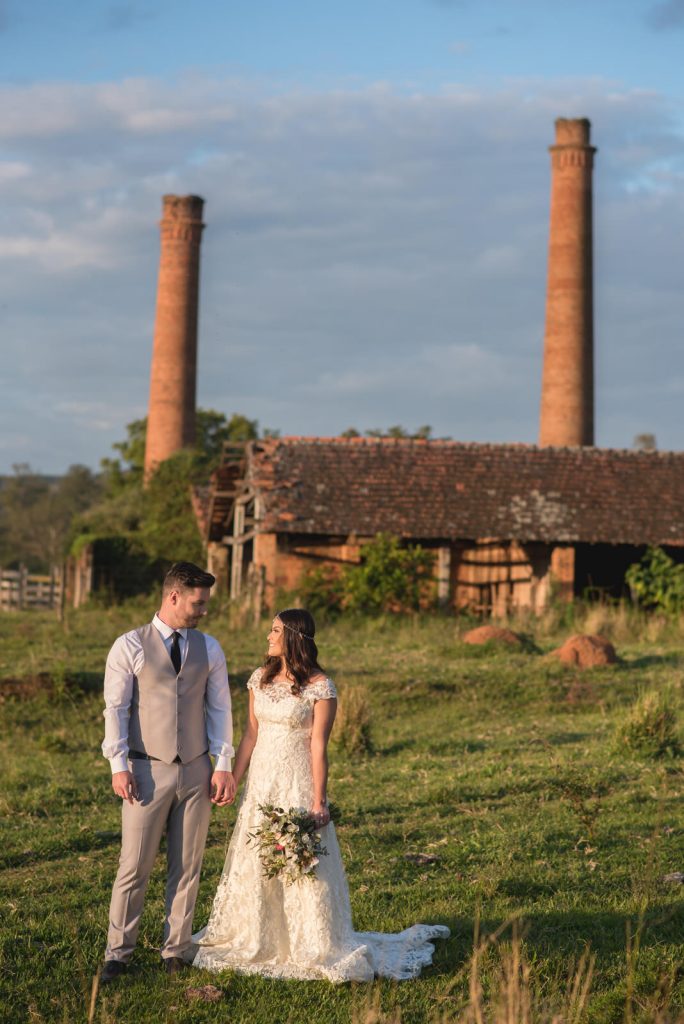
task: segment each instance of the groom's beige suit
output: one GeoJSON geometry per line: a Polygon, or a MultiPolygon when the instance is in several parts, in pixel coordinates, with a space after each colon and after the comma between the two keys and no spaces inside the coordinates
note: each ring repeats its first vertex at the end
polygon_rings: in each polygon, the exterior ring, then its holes
{"type": "Polygon", "coordinates": [[[139,795],[130,803],[124,800],[122,808],[122,850],[111,901],[106,960],[128,961],[136,944],[145,891],[164,829],[167,833],[167,862],[166,911],[162,957],[183,957],[191,947],[192,920],[211,809],[210,793],[211,753],[216,759],[215,771],[229,771],[233,754],[231,704],[225,658],[217,641],[195,629],[178,629],[181,669],[176,673],[170,654],[174,631],[156,616],[150,624],[119,637],[109,653],[105,678],[105,740],[102,751],[110,761],[112,772],[132,771],[139,795]]]}

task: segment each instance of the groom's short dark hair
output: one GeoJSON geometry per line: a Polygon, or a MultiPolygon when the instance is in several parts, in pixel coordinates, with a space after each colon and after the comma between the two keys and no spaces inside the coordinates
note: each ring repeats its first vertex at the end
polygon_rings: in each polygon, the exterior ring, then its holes
{"type": "Polygon", "coordinates": [[[181,561],[173,564],[164,578],[162,590],[163,594],[167,594],[172,590],[183,590],[199,588],[211,588],[215,582],[215,577],[193,563],[181,561]]]}

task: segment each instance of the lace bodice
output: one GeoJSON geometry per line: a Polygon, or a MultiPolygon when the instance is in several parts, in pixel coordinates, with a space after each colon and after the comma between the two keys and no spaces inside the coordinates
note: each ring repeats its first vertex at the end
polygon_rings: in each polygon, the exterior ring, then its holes
{"type": "Polygon", "coordinates": [[[283,682],[272,682],[262,687],[261,682],[263,669],[259,668],[253,673],[247,684],[248,689],[253,690],[255,712],[259,725],[279,725],[289,729],[310,728],[313,722],[313,711],[316,701],[337,698],[335,684],[328,678],[309,683],[298,696],[291,693],[291,683],[283,682]]]}

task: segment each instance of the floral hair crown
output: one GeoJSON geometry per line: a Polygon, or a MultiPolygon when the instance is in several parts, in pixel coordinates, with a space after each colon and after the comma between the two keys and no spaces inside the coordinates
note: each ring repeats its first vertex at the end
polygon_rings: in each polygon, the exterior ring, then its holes
{"type": "Polygon", "coordinates": [[[281,620],[283,627],[288,630],[303,638],[313,641],[314,637],[311,635],[306,634],[297,628],[289,625],[281,620]]]}

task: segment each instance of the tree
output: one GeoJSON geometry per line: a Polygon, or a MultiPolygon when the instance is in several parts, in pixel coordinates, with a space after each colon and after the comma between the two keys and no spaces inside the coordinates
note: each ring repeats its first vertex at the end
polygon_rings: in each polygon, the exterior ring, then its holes
{"type": "Polygon", "coordinates": [[[633,447],[638,450],[645,451],[656,451],[657,447],[656,436],[652,433],[640,433],[635,436],[633,442],[633,447]]]}
{"type": "MultiPolygon", "coordinates": [[[[217,411],[199,409],[196,418],[196,445],[190,449],[179,451],[159,465],[148,479],[144,480],[144,462],[147,419],[135,420],[127,426],[127,437],[113,446],[119,457],[103,460],[103,498],[81,518],[79,543],[96,542],[117,554],[112,560],[119,563],[119,576],[130,593],[136,580],[143,589],[154,575],[153,569],[180,559],[201,562],[204,555],[204,544],[198,528],[192,500],[193,487],[205,485],[212,470],[219,463],[224,442],[242,443],[258,437],[258,422],[236,412],[229,419],[217,411]]],[[[108,585],[115,594],[118,584],[113,572],[107,573],[108,585]]]]}
{"type": "Polygon", "coordinates": [[[209,472],[220,462],[224,442],[243,443],[259,438],[258,420],[252,420],[239,413],[232,414],[229,420],[222,414],[213,410],[200,410],[196,414],[196,442],[195,449],[204,468],[209,472]]]}
{"type": "Polygon", "coordinates": [[[141,515],[138,530],[138,538],[143,549],[151,560],[171,563],[177,559],[202,563],[204,544],[200,534],[192,505],[191,490],[193,484],[204,483],[206,478],[201,458],[190,452],[179,452],[159,465],[142,492],[141,515]]]}
{"type": "Polygon", "coordinates": [[[72,465],[64,476],[56,478],[45,477],[35,473],[28,464],[15,464],[13,476],[7,480],[0,494],[2,537],[1,561],[5,565],[25,564],[30,570],[47,572],[64,558],[73,537],[76,521],[101,495],[100,483],[87,466],[72,465]]]}
{"type": "MultiPolygon", "coordinates": [[[[224,442],[245,442],[259,437],[258,420],[251,420],[242,414],[234,413],[229,420],[223,414],[213,410],[198,409],[196,415],[196,443],[191,450],[207,475],[219,462],[224,442]]],[[[119,453],[120,458],[106,458],[101,461],[106,492],[110,495],[117,493],[124,487],[142,485],[144,470],[147,417],[128,423],[126,439],[111,446],[119,453]]]]}
{"type": "MultiPolygon", "coordinates": [[[[382,439],[384,438],[403,439],[417,439],[426,440],[431,438],[432,432],[432,428],[428,425],[422,425],[412,432],[400,425],[394,425],[386,429],[378,428],[367,429],[365,432],[366,437],[382,439]]],[[[346,438],[357,438],[362,435],[356,428],[350,427],[339,436],[346,438]]]]}

